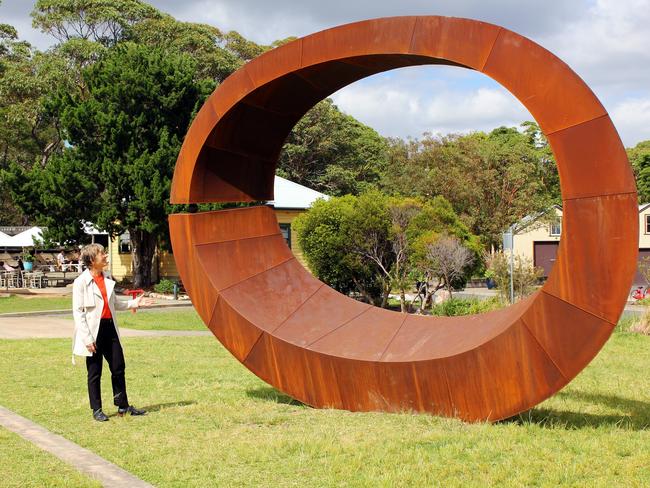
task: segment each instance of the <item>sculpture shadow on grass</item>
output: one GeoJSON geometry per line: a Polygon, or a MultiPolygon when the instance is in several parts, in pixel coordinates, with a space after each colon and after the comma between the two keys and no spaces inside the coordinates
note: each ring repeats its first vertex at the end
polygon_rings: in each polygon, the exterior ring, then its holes
{"type": "MultiPolygon", "coordinates": [[[[166,408],[181,407],[192,405],[198,403],[195,401],[179,401],[177,402],[160,403],[158,404],[141,406],[137,406],[137,408],[145,410],[148,413],[158,412],[159,411],[166,408]]],[[[112,417],[117,416],[117,413],[115,413],[107,416],[112,417]]]]}
{"type": "MultiPolygon", "coordinates": [[[[570,430],[586,428],[595,428],[607,426],[638,431],[650,429],[650,403],[613,395],[597,394],[581,392],[562,392],[557,395],[589,404],[599,405],[624,411],[624,414],[596,414],[549,408],[535,408],[497,423],[498,424],[538,425],[544,428],[562,429],[570,430]]],[[[282,404],[307,407],[308,406],[271,387],[261,387],[245,391],[248,397],[282,404]]]]}
{"type": "Polygon", "coordinates": [[[269,401],[274,403],[306,407],[307,405],[271,387],[258,387],[260,388],[249,389],[246,391],[246,395],[251,398],[269,401]]]}
{"type": "Polygon", "coordinates": [[[614,395],[580,392],[563,392],[558,395],[587,404],[598,405],[625,412],[621,414],[614,413],[610,414],[597,414],[577,411],[563,410],[555,408],[534,408],[517,416],[502,421],[503,424],[514,423],[521,425],[534,424],[547,428],[564,428],[568,430],[585,428],[612,427],[617,427],[627,430],[650,430],[650,403],[614,395]]]}

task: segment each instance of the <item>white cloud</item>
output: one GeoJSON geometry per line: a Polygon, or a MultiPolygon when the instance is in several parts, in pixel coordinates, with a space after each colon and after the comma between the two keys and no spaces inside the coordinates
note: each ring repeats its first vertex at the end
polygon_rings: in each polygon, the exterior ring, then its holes
{"type": "Polygon", "coordinates": [[[318,30],[349,22],[379,17],[405,15],[444,15],[475,18],[516,29],[527,35],[538,35],[554,31],[565,22],[579,17],[588,4],[588,0],[567,2],[563,0],[547,0],[543,2],[522,2],[518,0],[493,0],[489,2],[482,0],[439,0],[433,4],[430,0],[406,0],[399,2],[376,0],[330,0],[326,2],[319,0],[277,0],[270,2],[263,0],[187,0],[181,3],[170,0],[150,0],[153,5],[179,18],[206,21],[201,19],[215,19],[217,28],[234,29],[254,40],[265,43],[291,35],[302,36],[318,30]]]}
{"type": "Polygon", "coordinates": [[[542,37],[540,42],[571,65],[597,92],[602,91],[604,96],[617,95],[624,91],[638,89],[648,90],[648,80],[650,80],[650,22],[650,0],[597,0],[579,20],[568,23],[561,31],[549,36],[542,37]]]}
{"type": "Polygon", "coordinates": [[[483,75],[471,72],[461,75],[464,80],[460,87],[456,75],[461,68],[427,68],[421,67],[394,71],[389,75],[380,75],[352,84],[333,95],[336,105],[386,136],[417,137],[424,132],[438,133],[467,132],[474,130],[488,131],[501,125],[516,126],[532,117],[519,101],[503,88],[494,84],[488,87],[480,85],[483,75]],[[440,70],[440,76],[435,76],[433,70],[440,70]]]}
{"type": "Polygon", "coordinates": [[[650,97],[645,98],[627,99],[616,105],[613,109],[610,115],[622,138],[625,145],[629,147],[636,145],[640,141],[650,139],[650,97]]]}
{"type": "MultiPolygon", "coordinates": [[[[649,137],[646,100],[650,97],[650,0],[548,0],[544,2],[523,2],[519,0],[437,0],[404,0],[397,2],[382,0],[330,0],[326,2],[314,0],[184,0],[148,0],[152,5],[182,20],[212,24],[223,30],[235,30],[256,42],[265,43],[292,35],[301,36],[329,27],[357,20],[392,15],[448,15],[475,18],[497,24],[529,37],[565,60],[590,86],[610,112],[625,143],[629,146],[649,137]]],[[[486,130],[499,125],[517,124],[530,117],[517,101],[486,78],[467,84],[453,84],[450,74],[441,85],[430,78],[409,75],[400,70],[395,74],[384,74],[385,78],[367,83],[363,81],[349,87],[335,96],[338,104],[349,113],[387,135],[418,135],[425,131],[441,132],[452,131],[486,130]]],[[[42,48],[48,45],[47,37],[30,28],[30,13],[34,0],[4,0],[0,5],[0,18],[18,28],[20,36],[42,48]]]]}

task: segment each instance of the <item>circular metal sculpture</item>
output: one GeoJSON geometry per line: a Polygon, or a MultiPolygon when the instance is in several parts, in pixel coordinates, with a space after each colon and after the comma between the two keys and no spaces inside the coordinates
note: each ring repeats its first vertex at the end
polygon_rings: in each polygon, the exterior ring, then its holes
{"type": "Polygon", "coordinates": [[[316,103],[346,85],[373,74],[405,66],[439,64],[458,66],[480,71],[502,84],[529,109],[551,144],[559,169],[563,202],[563,231],[557,261],[543,289],[509,308],[476,316],[439,318],[401,314],[373,307],[339,294],[313,277],[298,263],[283,240],[272,209],[263,206],[194,214],[170,215],[171,240],[179,272],[200,316],[225,347],[252,372],[278,389],[307,404],[358,411],[420,411],[469,420],[499,420],[531,408],[563,387],[591,361],[610,335],[622,311],[635,273],[638,235],[636,186],[623,146],[606,111],[584,82],[562,61],[532,41],[498,26],[466,19],[428,16],[375,19],[333,28],[297,40],[258,57],[230,76],[208,99],[191,126],[179,156],[172,185],[172,203],[272,200],[275,166],[285,139],[296,122],[316,103]]]}

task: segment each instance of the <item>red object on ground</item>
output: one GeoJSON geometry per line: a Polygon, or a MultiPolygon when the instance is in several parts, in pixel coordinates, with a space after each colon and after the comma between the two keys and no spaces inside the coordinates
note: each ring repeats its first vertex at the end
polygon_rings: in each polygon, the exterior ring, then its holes
{"type": "MultiPolygon", "coordinates": [[[[134,290],[126,289],[128,290],[124,290],[124,295],[129,295],[134,299],[138,296],[144,293],[144,290],[140,289],[132,289],[134,290]]],[[[131,313],[136,313],[136,309],[131,309],[131,313]]]]}

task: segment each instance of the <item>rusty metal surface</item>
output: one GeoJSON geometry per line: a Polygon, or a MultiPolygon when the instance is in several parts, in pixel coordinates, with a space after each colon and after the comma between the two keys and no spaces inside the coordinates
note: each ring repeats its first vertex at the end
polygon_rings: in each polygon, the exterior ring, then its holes
{"type": "Polygon", "coordinates": [[[268,206],[169,216],[172,245],[179,272],[200,316],[225,347],[252,372],[282,391],[310,405],[361,411],[420,411],[470,420],[499,420],[530,408],[562,388],[589,363],[608,339],[622,311],[635,271],[638,226],[634,180],[623,146],[604,108],[583,81],[563,61],[530,40],[498,26],[472,20],[434,16],[376,19],[337,27],[302,38],[259,56],[228,78],[207,100],[189,130],[178,159],[172,186],[172,203],[273,200],[273,178],[280,149],[294,124],[317,102],[343,86],[376,73],[400,67],[427,64],[447,64],[478,70],[500,82],[530,110],[547,136],[557,160],[563,199],[563,231],[557,261],[543,289],[509,308],[476,316],[450,318],[413,316],[378,309],[343,296],[315,279],[295,260],[282,238],[272,210],[268,206]]]}

